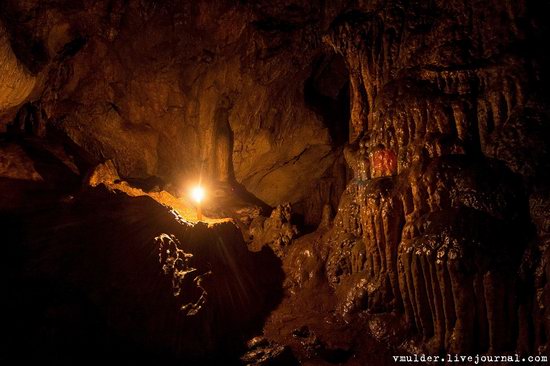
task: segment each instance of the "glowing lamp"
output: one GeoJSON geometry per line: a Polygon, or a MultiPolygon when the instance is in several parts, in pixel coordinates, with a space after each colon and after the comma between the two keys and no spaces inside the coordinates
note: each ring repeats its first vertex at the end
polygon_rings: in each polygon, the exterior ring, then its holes
{"type": "Polygon", "coordinates": [[[205,194],[205,193],[204,189],[200,186],[195,186],[191,191],[191,196],[193,200],[197,203],[197,218],[199,221],[202,220],[202,216],[201,203],[204,198],[205,194]]]}

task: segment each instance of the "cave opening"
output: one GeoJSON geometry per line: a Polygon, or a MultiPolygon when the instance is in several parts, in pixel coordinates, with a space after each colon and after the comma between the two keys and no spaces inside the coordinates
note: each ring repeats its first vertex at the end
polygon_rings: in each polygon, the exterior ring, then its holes
{"type": "Polygon", "coordinates": [[[337,147],[343,146],[349,139],[350,108],[351,104],[349,89],[349,76],[347,66],[343,57],[337,53],[331,52],[332,53],[322,55],[313,62],[311,76],[305,81],[304,88],[304,96],[306,105],[321,116],[322,120],[329,131],[334,146],[337,147]]]}
{"type": "Polygon", "coordinates": [[[3,363],[94,364],[107,360],[123,364],[179,363],[189,365],[394,365],[396,357],[412,358],[416,355],[513,355],[547,361],[550,326],[550,129],[547,50],[541,46],[550,34],[545,3],[529,1],[334,1],[153,1],[98,0],[72,1],[8,0],[0,2],[0,241],[3,252],[0,270],[4,291],[0,314],[6,340],[0,348],[3,363]]]}

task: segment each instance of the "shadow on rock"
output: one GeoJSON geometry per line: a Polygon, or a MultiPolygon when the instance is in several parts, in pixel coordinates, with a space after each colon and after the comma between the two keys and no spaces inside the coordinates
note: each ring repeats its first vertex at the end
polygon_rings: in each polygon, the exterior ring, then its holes
{"type": "Polygon", "coordinates": [[[34,361],[94,363],[107,359],[127,363],[178,361],[187,364],[237,364],[246,340],[259,331],[265,318],[281,300],[283,275],[279,260],[268,249],[258,253],[249,252],[238,229],[231,223],[218,224],[210,227],[200,224],[194,226],[176,218],[169,210],[147,197],[131,197],[99,187],[81,194],[71,202],[66,201],[48,209],[30,213],[8,212],[0,224],[0,229],[8,240],[5,254],[15,260],[3,269],[3,277],[9,279],[2,320],[10,337],[2,356],[8,359],[19,359],[22,354],[34,361]],[[172,248],[154,239],[161,237],[172,240],[172,248]]]}

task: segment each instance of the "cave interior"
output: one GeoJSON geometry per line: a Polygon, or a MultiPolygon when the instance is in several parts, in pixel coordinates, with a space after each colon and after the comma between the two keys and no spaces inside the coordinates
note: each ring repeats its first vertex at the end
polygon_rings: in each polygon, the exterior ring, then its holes
{"type": "Polygon", "coordinates": [[[169,362],[185,365],[395,365],[394,355],[546,356],[550,351],[550,60],[548,49],[550,2],[537,0],[195,0],[1,0],[0,5],[0,239],[2,250],[2,364],[157,364],[169,362]]]}

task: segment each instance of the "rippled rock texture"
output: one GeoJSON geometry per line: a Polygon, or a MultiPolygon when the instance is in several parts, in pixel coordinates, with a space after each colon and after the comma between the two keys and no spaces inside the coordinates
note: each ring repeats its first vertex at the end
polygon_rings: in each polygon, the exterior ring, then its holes
{"type": "Polygon", "coordinates": [[[7,33],[3,26],[0,26],[0,86],[0,111],[4,111],[16,106],[25,101],[34,87],[36,80],[26,68],[18,60],[11,47],[7,33]]]}
{"type": "Polygon", "coordinates": [[[546,306],[541,298],[546,281],[537,266],[545,266],[546,241],[538,214],[529,211],[529,202],[539,208],[550,198],[538,189],[548,184],[549,141],[547,94],[541,93],[546,87],[546,71],[540,68],[545,57],[537,53],[537,5],[526,2],[412,2],[388,1],[342,14],[334,23],[325,40],[345,57],[350,71],[352,97],[351,144],[346,151],[347,161],[354,169],[354,178],[341,200],[326,268],[329,281],[337,288],[349,276],[360,277],[351,286],[342,308],[344,312],[367,310],[374,313],[397,311],[404,314],[406,323],[428,351],[481,352],[520,350],[524,352],[544,352],[548,331],[546,306]],[[532,225],[539,227],[538,236],[532,225]]]}

